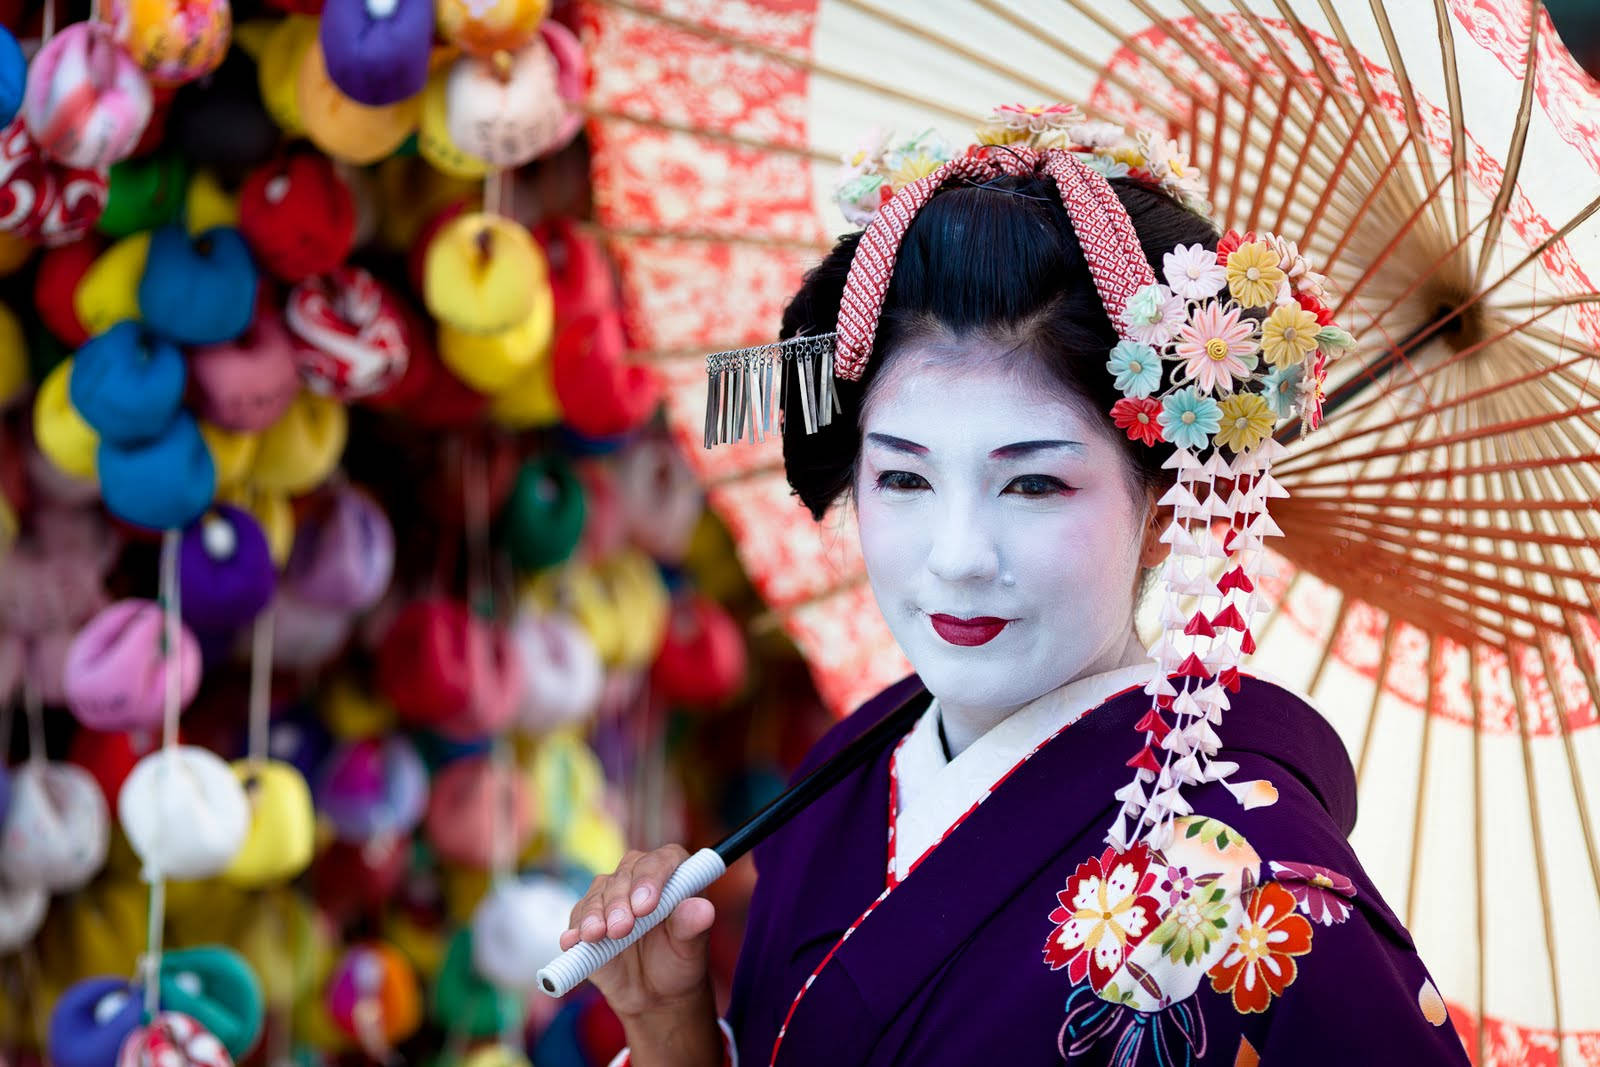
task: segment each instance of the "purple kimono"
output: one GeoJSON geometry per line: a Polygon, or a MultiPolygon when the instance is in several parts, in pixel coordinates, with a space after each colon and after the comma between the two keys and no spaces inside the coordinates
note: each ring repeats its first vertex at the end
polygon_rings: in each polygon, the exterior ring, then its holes
{"type": "MultiPolygon", "coordinates": [[[[1150,699],[1138,688],[1113,697],[1060,732],[1019,765],[892,890],[886,890],[890,746],[755,850],[758,880],[729,1011],[743,1067],[870,1064],[1039,1065],[1464,1064],[1469,1060],[1407,932],[1368,880],[1345,839],[1355,822],[1355,777],[1338,735],[1312,708],[1277,685],[1243,674],[1221,727],[1222,758],[1239,764],[1230,781],[1188,790],[1192,807],[1162,850],[1141,843],[1120,854],[1103,844],[1150,699]]],[[[914,676],[879,694],[838,725],[808,754],[801,776],[922,688],[914,676]]]]}

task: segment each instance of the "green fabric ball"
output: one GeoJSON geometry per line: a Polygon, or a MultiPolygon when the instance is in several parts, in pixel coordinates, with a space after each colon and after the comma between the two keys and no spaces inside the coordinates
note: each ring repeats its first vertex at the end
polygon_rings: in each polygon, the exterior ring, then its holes
{"type": "Polygon", "coordinates": [[[499,1036],[506,1022],[508,998],[478,974],[473,966],[470,928],[462,928],[452,937],[432,992],[432,1014],[434,1023],[468,1039],[499,1036]]]}
{"type": "Polygon", "coordinates": [[[501,514],[503,540],[515,566],[523,571],[537,571],[564,561],[575,549],[581,536],[585,519],[585,500],[582,486],[573,468],[559,455],[551,455],[526,462],[520,470],[501,514]]]}
{"type": "Polygon", "coordinates": [[[161,1008],[189,1014],[221,1042],[235,1061],[241,1060],[255,1044],[261,1033],[264,1019],[264,1000],[259,982],[242,955],[218,944],[164,953],[161,960],[159,1000],[161,1008]]]}
{"type": "Polygon", "coordinates": [[[176,221],[185,205],[189,173],[188,165],[182,157],[173,153],[164,152],[117,163],[110,168],[106,208],[95,226],[101,233],[118,238],[176,221]]]}

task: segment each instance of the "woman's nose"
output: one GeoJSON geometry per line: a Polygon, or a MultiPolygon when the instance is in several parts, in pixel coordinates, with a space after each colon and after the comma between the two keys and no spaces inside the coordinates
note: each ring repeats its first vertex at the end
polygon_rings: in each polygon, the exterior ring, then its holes
{"type": "Polygon", "coordinates": [[[999,573],[998,551],[994,540],[975,516],[963,509],[951,509],[937,518],[938,525],[933,532],[927,564],[930,572],[940,579],[951,582],[993,580],[999,573]]]}

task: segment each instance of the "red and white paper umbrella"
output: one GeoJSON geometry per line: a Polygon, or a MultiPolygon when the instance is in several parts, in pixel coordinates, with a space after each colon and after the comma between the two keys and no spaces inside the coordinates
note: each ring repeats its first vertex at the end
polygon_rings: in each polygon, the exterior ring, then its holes
{"type": "Polygon", "coordinates": [[[396,382],[404,373],[408,358],[405,326],[399,312],[373,276],[360,268],[344,267],[301,283],[291,291],[286,309],[286,321],[291,331],[305,344],[297,353],[300,374],[311,390],[347,401],[379,393],[396,382]]]}

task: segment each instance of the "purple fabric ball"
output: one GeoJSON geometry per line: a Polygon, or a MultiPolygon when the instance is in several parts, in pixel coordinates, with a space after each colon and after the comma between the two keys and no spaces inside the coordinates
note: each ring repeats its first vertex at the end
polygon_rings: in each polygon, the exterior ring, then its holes
{"type": "Polygon", "coordinates": [[[357,102],[374,107],[397,103],[423,91],[428,75],[435,10],[433,0],[325,0],[319,33],[329,78],[339,90],[357,102]]]}
{"type": "Polygon", "coordinates": [[[197,630],[224,631],[240,628],[254,619],[273,597],[277,576],[264,533],[249,512],[223,504],[190,525],[182,535],[179,561],[181,611],[184,620],[197,630]]]}
{"type": "Polygon", "coordinates": [[[362,612],[374,606],[387,590],[393,571],[395,552],[393,528],[379,504],[364,491],[348,487],[338,491],[329,509],[303,523],[297,531],[292,554],[285,572],[286,584],[300,600],[319,607],[346,612],[362,612]]]}

